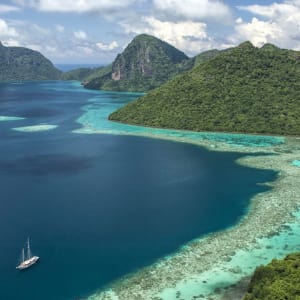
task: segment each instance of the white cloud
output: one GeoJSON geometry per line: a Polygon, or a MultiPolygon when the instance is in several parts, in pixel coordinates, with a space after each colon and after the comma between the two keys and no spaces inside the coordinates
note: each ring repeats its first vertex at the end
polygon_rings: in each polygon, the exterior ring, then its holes
{"type": "Polygon", "coordinates": [[[232,39],[241,41],[247,39],[254,43],[255,45],[259,46],[265,43],[273,43],[284,48],[300,49],[300,0],[287,0],[282,3],[273,3],[269,5],[261,5],[239,6],[238,8],[249,12],[257,16],[257,17],[252,18],[251,22],[242,22],[236,25],[235,30],[236,32],[232,39]],[[258,19],[260,17],[263,19],[258,19]]]}
{"type": "Polygon", "coordinates": [[[213,42],[206,32],[207,27],[206,23],[190,21],[175,22],[161,21],[153,17],[142,17],[140,21],[136,23],[130,22],[122,22],[121,25],[124,29],[126,33],[131,34],[139,34],[146,33],[157,37],[171,44],[185,52],[189,54],[193,55],[200,52],[204,50],[211,49],[213,42]]]}
{"type": "Polygon", "coordinates": [[[40,52],[44,51],[43,50],[43,49],[42,45],[38,44],[31,43],[33,44],[28,43],[27,45],[26,43],[26,47],[33,50],[40,52]]]}
{"type": "Polygon", "coordinates": [[[280,17],[283,14],[293,14],[295,11],[295,5],[291,3],[292,4],[284,3],[274,3],[270,5],[256,5],[242,6],[238,6],[239,10],[244,10],[252,13],[258,15],[270,18],[280,17]]]}
{"type": "Polygon", "coordinates": [[[7,38],[13,38],[18,36],[18,34],[15,28],[8,25],[8,24],[5,20],[1,19],[0,20],[0,40],[3,40],[7,38]]]}
{"type": "Polygon", "coordinates": [[[100,50],[105,51],[111,51],[119,47],[118,43],[115,41],[112,42],[108,44],[107,44],[100,42],[96,43],[97,46],[100,50]]]}
{"type": "Polygon", "coordinates": [[[10,12],[19,11],[20,9],[20,8],[15,6],[7,5],[0,4],[0,13],[6,13],[10,12]]]}
{"type": "Polygon", "coordinates": [[[170,21],[176,18],[187,20],[192,20],[197,21],[205,19],[214,19],[222,22],[226,22],[231,19],[231,12],[230,8],[221,1],[217,0],[153,0],[153,4],[155,9],[160,12],[166,15],[170,21]]]}
{"type": "Polygon", "coordinates": [[[11,38],[8,39],[3,41],[3,45],[9,47],[19,47],[20,45],[19,41],[15,40],[11,38]]]}
{"type": "Polygon", "coordinates": [[[58,25],[55,26],[56,31],[60,33],[63,33],[65,30],[64,26],[58,24],[58,25]]]}
{"type": "Polygon", "coordinates": [[[112,11],[124,8],[136,2],[136,0],[62,0],[64,1],[58,0],[14,0],[14,2],[18,4],[23,6],[32,7],[38,10],[44,11],[59,12],[75,12],[79,13],[90,12],[105,12],[112,11]]]}
{"type": "Polygon", "coordinates": [[[45,49],[48,53],[56,53],[57,49],[57,47],[53,46],[46,46],[45,49]]]}
{"type": "Polygon", "coordinates": [[[235,22],[237,23],[235,24],[239,24],[243,23],[243,19],[240,17],[238,18],[237,18],[235,22]]]}
{"type": "Polygon", "coordinates": [[[51,34],[51,30],[49,28],[45,28],[41,26],[34,24],[29,25],[31,26],[31,30],[35,32],[35,33],[40,35],[43,36],[41,37],[46,36],[51,34]]]}
{"type": "Polygon", "coordinates": [[[20,46],[39,51],[48,58],[54,62],[87,63],[91,62],[108,63],[112,61],[115,57],[118,46],[116,41],[106,44],[102,43],[102,47],[106,48],[101,50],[97,45],[97,41],[93,39],[85,32],[81,30],[76,31],[78,39],[76,38],[66,30],[54,25],[54,30],[48,29],[27,21],[15,20],[5,21],[0,18],[0,41],[6,46],[20,46]],[[58,35],[58,30],[63,31],[58,35]]]}
{"type": "Polygon", "coordinates": [[[239,23],[236,27],[236,33],[238,37],[242,37],[243,40],[247,40],[251,41],[254,45],[259,47],[266,43],[273,43],[277,44],[279,39],[284,39],[285,32],[275,23],[261,21],[254,17],[250,23],[239,23]]]}
{"type": "Polygon", "coordinates": [[[87,35],[86,32],[85,32],[82,30],[77,30],[79,31],[74,31],[73,34],[76,39],[83,40],[87,39],[87,35]]]}
{"type": "Polygon", "coordinates": [[[77,49],[81,52],[82,52],[86,55],[90,55],[94,53],[94,50],[92,48],[85,46],[78,46],[77,49]]]}

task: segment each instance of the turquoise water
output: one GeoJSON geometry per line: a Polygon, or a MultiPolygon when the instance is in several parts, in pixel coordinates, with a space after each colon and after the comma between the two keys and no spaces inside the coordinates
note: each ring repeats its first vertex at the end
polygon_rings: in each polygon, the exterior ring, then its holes
{"type": "Polygon", "coordinates": [[[174,289],[166,289],[158,295],[164,300],[169,300],[176,299],[176,293],[180,291],[180,298],[185,300],[192,299],[194,295],[203,295],[203,299],[210,299],[209,295],[213,294],[215,290],[222,289],[237,284],[241,279],[252,275],[256,267],[267,264],[273,259],[281,259],[291,253],[300,251],[300,246],[299,242],[300,234],[300,210],[294,213],[295,220],[291,223],[287,223],[283,224],[282,229],[279,233],[267,238],[261,238],[257,240],[253,247],[246,250],[237,249],[236,253],[227,261],[229,262],[216,263],[215,267],[198,275],[197,280],[187,278],[186,282],[182,282],[174,289]]]}
{"type": "Polygon", "coordinates": [[[124,125],[107,121],[107,113],[136,98],[138,94],[85,91],[77,82],[27,82],[23,84],[0,84],[0,115],[5,116],[0,125],[0,219],[2,252],[0,258],[0,298],[30,300],[62,300],[83,297],[125,275],[150,264],[169,253],[173,253],[190,240],[234,225],[246,213],[250,199],[256,194],[270,189],[257,184],[276,180],[277,172],[246,168],[234,162],[244,155],[235,153],[216,153],[194,145],[125,135],[150,133],[156,136],[179,136],[212,141],[219,140],[241,146],[250,144],[254,146],[272,145],[284,142],[281,138],[239,135],[183,132],[174,130],[163,130],[124,125]],[[41,257],[40,263],[26,272],[18,273],[15,269],[22,246],[28,235],[32,238],[33,252],[41,257]],[[97,132],[106,134],[81,134],[97,132]]]}
{"type": "Polygon", "coordinates": [[[239,147],[245,146],[250,147],[264,147],[284,143],[284,138],[282,137],[238,134],[222,133],[198,132],[164,129],[160,129],[138,126],[124,124],[108,121],[107,117],[114,111],[143,94],[102,92],[99,92],[93,97],[89,99],[88,104],[83,107],[84,114],[77,120],[85,128],[76,131],[82,133],[97,133],[95,132],[121,135],[119,134],[149,135],[158,136],[164,136],[201,141],[205,140],[213,142],[216,141],[239,147]],[[110,101],[113,97],[114,101],[110,101]]]}
{"type": "Polygon", "coordinates": [[[300,160],[294,160],[292,163],[294,166],[299,167],[300,167],[300,160]]]}

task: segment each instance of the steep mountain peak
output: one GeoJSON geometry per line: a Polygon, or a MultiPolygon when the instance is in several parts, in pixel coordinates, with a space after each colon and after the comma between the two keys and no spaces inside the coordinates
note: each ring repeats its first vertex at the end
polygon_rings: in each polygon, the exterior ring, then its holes
{"type": "Polygon", "coordinates": [[[264,44],[261,48],[261,50],[270,51],[275,51],[280,49],[276,46],[272,44],[268,43],[264,44]]]}
{"type": "Polygon", "coordinates": [[[238,46],[238,48],[247,49],[251,49],[255,48],[253,44],[249,41],[246,41],[242,43],[238,46]]]}
{"type": "Polygon", "coordinates": [[[159,39],[154,36],[148,34],[142,33],[144,34],[140,34],[134,37],[132,41],[133,42],[145,40],[155,40],[160,41],[159,39]]]}
{"type": "Polygon", "coordinates": [[[117,81],[130,78],[142,76],[143,77],[152,76],[158,72],[160,72],[157,68],[159,63],[167,63],[174,64],[179,63],[188,58],[185,54],[169,44],[155,37],[146,34],[142,34],[137,36],[131,41],[122,54],[118,55],[112,66],[113,69],[111,79],[117,81]]]}
{"type": "Polygon", "coordinates": [[[188,58],[184,53],[168,43],[154,36],[153,36],[146,34],[139,34],[141,35],[137,35],[129,44],[128,47],[131,46],[138,46],[155,47],[160,47],[167,55],[171,57],[171,59],[175,61],[175,62],[179,62],[183,60],[188,58]]]}
{"type": "Polygon", "coordinates": [[[194,66],[198,66],[198,65],[203,63],[216,56],[221,53],[221,51],[216,49],[211,49],[213,50],[208,50],[201,53],[197,55],[193,58],[194,60],[194,66]]]}
{"type": "Polygon", "coordinates": [[[40,53],[36,51],[27,48],[21,47],[5,47],[0,41],[0,66],[1,70],[0,77],[0,81],[33,80],[53,80],[59,79],[61,75],[61,71],[55,68],[51,62],[40,53]]]}
{"type": "Polygon", "coordinates": [[[86,88],[115,90],[120,91],[139,91],[143,92],[157,87],[171,78],[178,73],[184,68],[183,63],[188,60],[188,57],[181,51],[169,44],[153,36],[145,34],[142,34],[135,37],[128,45],[122,53],[118,55],[112,65],[112,71],[110,75],[106,75],[100,78],[95,79],[86,85],[86,88]]]}

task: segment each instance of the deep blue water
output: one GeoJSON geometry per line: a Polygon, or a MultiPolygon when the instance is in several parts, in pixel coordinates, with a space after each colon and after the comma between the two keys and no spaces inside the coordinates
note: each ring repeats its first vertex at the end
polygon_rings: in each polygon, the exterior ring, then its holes
{"type": "MultiPolygon", "coordinates": [[[[27,119],[16,121],[0,122],[0,299],[45,300],[72,299],[85,296],[128,273],[150,264],[160,257],[173,252],[186,242],[199,236],[234,225],[246,211],[251,196],[268,189],[256,184],[276,179],[276,172],[245,168],[234,163],[240,154],[211,152],[193,145],[138,137],[109,135],[88,135],[71,133],[80,125],[74,121],[83,113],[80,108],[99,92],[87,91],[64,82],[49,82],[39,83],[30,82],[23,84],[0,84],[0,116],[19,116],[27,119]],[[15,269],[22,247],[27,236],[31,236],[33,253],[41,257],[40,262],[29,270],[20,272],[15,269]],[[58,125],[54,130],[42,132],[17,132],[11,128],[32,125],[42,123],[58,125]]],[[[121,101],[123,94],[108,94],[105,102],[121,101]]]]}

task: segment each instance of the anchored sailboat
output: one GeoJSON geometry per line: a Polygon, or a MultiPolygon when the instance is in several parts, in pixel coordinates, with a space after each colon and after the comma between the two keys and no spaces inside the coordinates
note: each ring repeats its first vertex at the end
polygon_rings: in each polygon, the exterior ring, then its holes
{"type": "Polygon", "coordinates": [[[30,267],[36,263],[39,259],[39,257],[37,256],[32,256],[30,248],[30,242],[28,237],[27,242],[27,249],[26,254],[24,247],[22,250],[22,260],[20,264],[16,267],[16,269],[21,270],[26,269],[30,267]]]}

